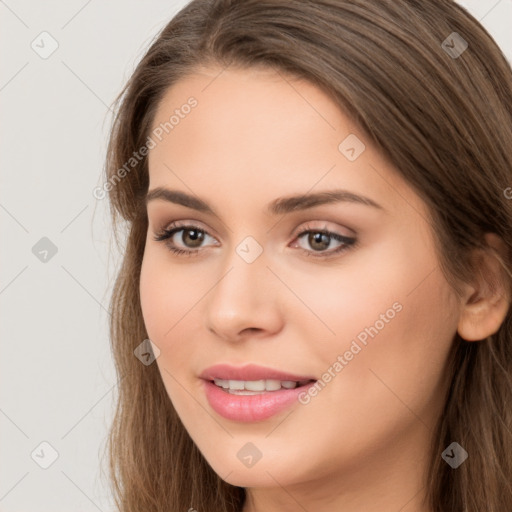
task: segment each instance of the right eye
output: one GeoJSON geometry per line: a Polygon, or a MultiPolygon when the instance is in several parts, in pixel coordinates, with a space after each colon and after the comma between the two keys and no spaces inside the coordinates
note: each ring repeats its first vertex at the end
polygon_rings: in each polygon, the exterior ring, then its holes
{"type": "Polygon", "coordinates": [[[187,255],[198,254],[201,244],[205,239],[205,237],[209,237],[213,239],[206,231],[193,225],[182,225],[170,224],[172,225],[163,230],[154,237],[154,241],[164,241],[166,245],[172,253],[180,255],[187,255]],[[185,248],[181,248],[176,244],[175,235],[182,232],[181,236],[177,237],[181,242],[185,248]]]}

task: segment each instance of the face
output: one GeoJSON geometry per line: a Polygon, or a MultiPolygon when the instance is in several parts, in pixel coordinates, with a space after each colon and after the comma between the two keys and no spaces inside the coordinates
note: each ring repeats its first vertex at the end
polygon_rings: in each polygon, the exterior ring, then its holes
{"type": "Polygon", "coordinates": [[[370,142],[321,90],[309,83],[269,71],[204,69],[174,85],[162,100],[156,115],[149,158],[150,196],[147,205],[149,223],[140,282],[141,304],[148,335],[161,352],[156,361],[166,390],[187,431],[216,473],[233,485],[248,487],[303,486],[326,479],[353,483],[372,472],[417,466],[426,454],[428,434],[439,414],[445,382],[445,361],[457,327],[460,305],[440,270],[425,205],[370,142]],[[221,388],[231,382],[232,393],[221,388]]]}

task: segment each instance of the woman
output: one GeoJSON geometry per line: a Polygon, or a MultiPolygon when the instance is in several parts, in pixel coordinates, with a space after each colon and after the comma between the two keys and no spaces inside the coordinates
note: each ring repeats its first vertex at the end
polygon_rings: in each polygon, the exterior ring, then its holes
{"type": "Polygon", "coordinates": [[[111,339],[120,382],[117,411],[109,439],[111,474],[119,511],[243,511],[342,510],[346,512],[501,512],[512,509],[512,317],[510,312],[512,239],[512,70],[492,38],[466,11],[452,1],[281,0],[194,0],[181,10],[157,37],[121,93],[109,146],[106,183],[115,222],[121,217],[129,230],[125,253],[112,298],[111,339]]]}

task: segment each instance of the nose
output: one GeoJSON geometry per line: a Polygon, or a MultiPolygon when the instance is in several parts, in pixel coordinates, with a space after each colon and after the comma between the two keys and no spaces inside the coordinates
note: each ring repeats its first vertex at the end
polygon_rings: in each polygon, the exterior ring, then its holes
{"type": "Polygon", "coordinates": [[[272,272],[267,267],[267,262],[263,254],[251,263],[247,263],[233,250],[217,280],[208,296],[206,304],[206,325],[208,330],[223,340],[232,342],[241,341],[246,338],[265,337],[278,332],[282,327],[282,315],[280,309],[281,303],[279,299],[282,285],[272,272]]]}

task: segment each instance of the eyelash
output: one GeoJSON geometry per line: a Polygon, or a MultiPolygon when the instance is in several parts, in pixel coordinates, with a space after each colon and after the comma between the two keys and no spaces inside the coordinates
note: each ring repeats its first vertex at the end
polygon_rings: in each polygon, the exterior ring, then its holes
{"type": "MultiPolygon", "coordinates": [[[[329,231],[325,229],[313,228],[307,225],[304,229],[295,236],[298,239],[309,233],[320,233],[340,242],[344,243],[334,250],[319,252],[315,255],[314,251],[309,251],[300,247],[298,248],[308,257],[321,258],[326,259],[344,252],[357,246],[357,239],[340,235],[334,232],[329,231]]],[[[182,256],[190,256],[197,255],[202,249],[192,250],[186,250],[175,247],[170,241],[175,234],[181,231],[194,230],[209,236],[208,232],[193,225],[181,225],[171,224],[171,226],[163,230],[153,238],[156,241],[164,241],[170,251],[174,254],[182,256]]]]}

